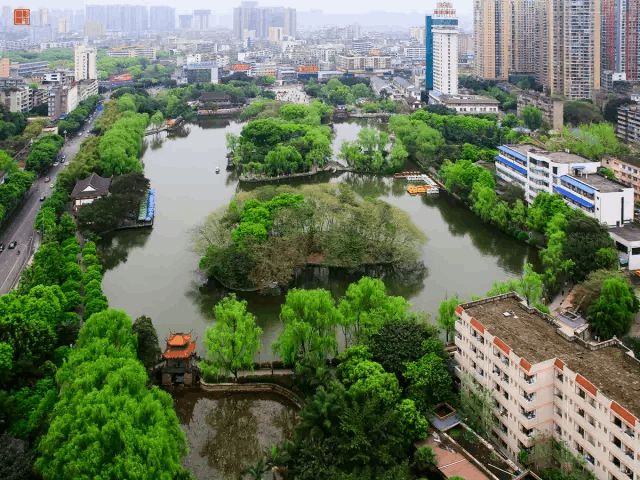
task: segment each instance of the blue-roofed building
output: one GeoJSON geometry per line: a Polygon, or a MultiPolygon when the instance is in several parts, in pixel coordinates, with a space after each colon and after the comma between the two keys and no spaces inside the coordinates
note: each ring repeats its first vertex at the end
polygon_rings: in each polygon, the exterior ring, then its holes
{"type": "Polygon", "coordinates": [[[495,158],[496,174],[499,181],[517,185],[523,189],[528,203],[532,203],[540,192],[559,194],[569,206],[580,209],[586,214],[611,227],[625,225],[633,220],[634,188],[616,181],[609,180],[597,173],[601,164],[567,152],[550,152],[528,144],[526,145],[503,145],[498,147],[498,154],[495,158]]]}
{"type": "Polygon", "coordinates": [[[499,154],[495,157],[496,175],[498,179],[508,183],[515,184],[526,191],[527,187],[527,153],[537,147],[526,143],[525,145],[503,145],[498,147],[499,154]]]}

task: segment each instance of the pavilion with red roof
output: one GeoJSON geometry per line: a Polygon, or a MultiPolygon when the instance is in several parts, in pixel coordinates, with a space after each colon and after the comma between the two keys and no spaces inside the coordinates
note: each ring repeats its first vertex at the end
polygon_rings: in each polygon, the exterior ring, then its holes
{"type": "Polygon", "coordinates": [[[196,342],[192,337],[192,333],[174,333],[172,331],[166,340],[166,348],[162,355],[164,361],[164,365],[162,369],[162,381],[163,385],[183,384],[188,386],[193,385],[196,375],[197,368],[196,361],[196,342]]]}

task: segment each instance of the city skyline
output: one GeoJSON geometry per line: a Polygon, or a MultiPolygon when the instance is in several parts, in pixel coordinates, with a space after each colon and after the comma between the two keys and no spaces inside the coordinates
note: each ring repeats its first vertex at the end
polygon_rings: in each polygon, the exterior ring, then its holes
{"type": "MultiPolygon", "coordinates": [[[[258,3],[262,7],[283,7],[296,8],[299,12],[310,11],[320,11],[327,14],[355,14],[377,12],[412,13],[423,15],[435,8],[437,2],[433,0],[422,2],[415,0],[402,0],[394,3],[392,9],[387,2],[372,2],[364,0],[353,0],[347,4],[334,0],[329,0],[322,3],[322,8],[318,8],[318,3],[307,0],[272,0],[258,3]]],[[[219,5],[214,5],[204,0],[193,0],[189,2],[181,2],[174,0],[155,1],[151,0],[139,0],[134,2],[110,1],[103,0],[89,1],[81,3],[70,0],[58,0],[53,7],[50,2],[40,1],[32,1],[19,3],[6,2],[13,7],[25,7],[35,9],[41,8],[58,9],[83,9],[88,5],[113,5],[120,4],[150,6],[167,6],[175,8],[177,13],[184,13],[196,9],[206,8],[221,14],[232,14],[233,9],[240,6],[240,1],[226,3],[222,9],[219,5]]],[[[456,0],[452,2],[457,12],[459,17],[472,17],[472,7],[470,3],[462,0],[456,0]]]]}

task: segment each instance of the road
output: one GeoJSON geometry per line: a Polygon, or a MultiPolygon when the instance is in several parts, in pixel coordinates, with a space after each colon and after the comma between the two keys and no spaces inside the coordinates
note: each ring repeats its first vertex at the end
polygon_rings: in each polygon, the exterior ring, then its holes
{"type": "MultiPolygon", "coordinates": [[[[48,175],[52,181],[45,183],[45,177],[38,178],[27,193],[22,205],[14,212],[11,219],[0,233],[0,242],[5,245],[5,250],[0,253],[0,295],[6,294],[15,286],[21,273],[33,252],[35,245],[39,240],[34,229],[34,221],[41,205],[40,198],[43,195],[49,196],[58,173],[66,166],[61,164],[56,167],[52,167],[48,175]],[[7,247],[11,241],[16,241],[18,246],[10,251],[7,247]]],[[[76,136],[68,137],[60,153],[66,155],[67,162],[71,161],[78,152],[81,143],[87,136],[76,136]]],[[[85,124],[84,131],[90,130],[100,113],[96,113],[92,120],[85,124]]]]}

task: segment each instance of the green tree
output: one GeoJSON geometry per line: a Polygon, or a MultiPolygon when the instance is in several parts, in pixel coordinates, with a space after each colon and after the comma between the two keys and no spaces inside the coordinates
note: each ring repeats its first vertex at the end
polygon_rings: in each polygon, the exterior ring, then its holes
{"type": "Polygon", "coordinates": [[[404,318],[408,312],[409,304],[403,297],[395,296],[388,296],[385,291],[385,285],[381,280],[368,277],[363,277],[357,282],[350,284],[344,296],[339,303],[339,308],[341,315],[341,322],[347,346],[362,342],[369,336],[378,331],[386,320],[399,319],[404,318]]]}
{"type": "Polygon", "coordinates": [[[137,318],[133,324],[132,329],[133,333],[137,336],[137,354],[138,358],[144,365],[147,370],[154,368],[160,359],[161,353],[156,330],[153,324],[152,319],[146,316],[142,316],[137,318]]]}
{"type": "Polygon", "coordinates": [[[579,281],[584,280],[589,273],[600,268],[612,268],[617,266],[617,256],[611,255],[613,248],[613,241],[609,235],[607,229],[595,219],[582,214],[576,213],[569,220],[565,229],[566,238],[564,242],[563,253],[564,258],[573,262],[573,277],[579,281]]]}
{"type": "Polygon", "coordinates": [[[324,363],[327,356],[336,352],[336,346],[335,328],[340,322],[340,314],[331,295],[327,290],[319,289],[311,290],[293,289],[288,292],[284,303],[281,308],[280,317],[284,325],[283,330],[277,340],[273,345],[273,349],[286,364],[296,365],[303,359],[313,364],[318,365],[324,363]]]}
{"type": "Polygon", "coordinates": [[[222,299],[214,309],[216,323],[207,329],[205,336],[205,344],[207,348],[207,359],[203,365],[203,370],[218,375],[225,375],[232,374],[237,382],[239,369],[253,369],[253,359],[260,347],[260,338],[262,334],[262,329],[256,325],[255,316],[246,310],[247,302],[237,300],[234,293],[222,299]]]}
{"type": "Polygon", "coordinates": [[[588,311],[587,318],[591,326],[594,333],[602,339],[607,339],[614,336],[623,337],[629,330],[633,322],[634,318],[640,307],[640,303],[637,298],[631,286],[623,279],[615,277],[606,280],[602,283],[601,292],[599,298],[590,307],[588,311]]]}
{"type": "Polygon", "coordinates": [[[493,398],[492,392],[488,389],[476,384],[470,376],[466,375],[461,378],[460,412],[465,422],[477,433],[486,439],[491,438],[492,432],[496,423],[495,410],[495,402],[493,398]]]}
{"type": "Polygon", "coordinates": [[[540,110],[536,107],[528,105],[523,108],[522,113],[522,118],[524,123],[530,130],[534,131],[540,128],[542,124],[542,114],[540,110]]]}
{"type": "Polygon", "coordinates": [[[532,265],[528,263],[525,263],[523,275],[518,283],[518,291],[524,298],[528,306],[534,306],[540,302],[543,292],[543,280],[542,276],[534,271],[532,265]]]}
{"type": "Polygon", "coordinates": [[[407,362],[417,361],[427,353],[436,353],[442,355],[444,351],[443,344],[437,337],[437,330],[423,319],[417,319],[413,316],[404,317],[386,320],[380,329],[368,338],[367,344],[374,360],[382,365],[386,371],[394,373],[399,379],[404,374],[407,362]]]}
{"type": "Polygon", "coordinates": [[[446,362],[441,356],[434,353],[429,353],[416,361],[407,363],[404,375],[408,383],[408,394],[410,398],[414,400],[419,410],[423,413],[431,411],[434,406],[439,403],[448,400],[451,396],[452,391],[451,378],[448,372],[446,362]]]}
{"type": "Polygon", "coordinates": [[[463,302],[458,296],[453,296],[442,301],[439,306],[437,321],[439,326],[445,331],[447,344],[449,341],[449,335],[455,331],[455,324],[457,320],[457,316],[455,312],[457,306],[463,302]]]}
{"type": "Polygon", "coordinates": [[[164,118],[164,117],[161,111],[156,111],[150,118],[149,122],[152,125],[156,128],[158,128],[163,124],[164,118]]]}

